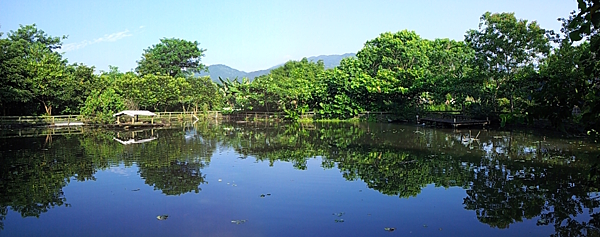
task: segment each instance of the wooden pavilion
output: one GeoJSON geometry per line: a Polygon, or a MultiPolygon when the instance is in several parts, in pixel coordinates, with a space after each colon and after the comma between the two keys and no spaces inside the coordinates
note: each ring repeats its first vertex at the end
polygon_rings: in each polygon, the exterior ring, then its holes
{"type": "Polygon", "coordinates": [[[131,117],[131,125],[140,124],[143,122],[139,122],[139,116],[143,116],[152,117],[151,120],[151,124],[154,124],[154,118],[156,115],[155,113],[145,110],[125,110],[120,112],[112,115],[114,116],[112,117],[116,117],[116,122],[117,124],[121,124],[120,119],[121,116],[127,116],[131,117]]]}

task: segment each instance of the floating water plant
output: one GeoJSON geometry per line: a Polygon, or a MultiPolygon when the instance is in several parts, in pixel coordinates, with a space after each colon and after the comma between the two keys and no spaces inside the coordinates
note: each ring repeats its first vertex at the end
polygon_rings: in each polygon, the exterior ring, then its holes
{"type": "Polygon", "coordinates": [[[236,224],[242,224],[246,222],[248,220],[243,219],[245,220],[232,220],[231,223],[236,224]]]}

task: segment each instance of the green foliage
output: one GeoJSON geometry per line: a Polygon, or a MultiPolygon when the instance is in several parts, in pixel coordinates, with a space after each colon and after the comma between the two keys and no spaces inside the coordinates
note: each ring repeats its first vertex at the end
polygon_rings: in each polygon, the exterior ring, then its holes
{"type": "Polygon", "coordinates": [[[465,36],[465,41],[475,50],[476,64],[485,79],[485,83],[490,85],[488,93],[496,111],[500,105],[495,104],[496,100],[504,97],[509,99],[510,103],[509,108],[511,112],[515,109],[515,98],[521,95],[520,86],[516,74],[525,67],[532,67],[545,55],[549,53],[550,47],[549,40],[545,35],[546,31],[539,26],[535,21],[529,22],[526,20],[518,20],[513,13],[493,13],[487,12],[482,15],[480,25],[478,30],[469,30],[465,36]]]}
{"type": "Polygon", "coordinates": [[[218,92],[219,88],[209,77],[189,77],[185,79],[189,86],[183,89],[181,95],[180,101],[184,107],[184,110],[188,110],[193,109],[194,111],[203,110],[203,111],[220,108],[222,106],[223,102],[222,94],[218,92]]]}
{"type": "Polygon", "coordinates": [[[570,39],[574,41],[578,41],[582,40],[585,36],[596,35],[598,30],[600,27],[600,15],[598,14],[600,11],[600,2],[593,0],[577,0],[579,12],[578,14],[571,16],[567,25],[569,29],[568,34],[570,39]]]}
{"type": "Polygon", "coordinates": [[[187,90],[190,86],[185,79],[180,77],[176,78],[167,75],[151,74],[147,74],[142,76],[138,76],[131,72],[127,72],[117,82],[118,87],[124,97],[130,100],[142,109],[157,110],[166,110],[180,104],[182,97],[182,91],[187,90]]]}
{"type": "Polygon", "coordinates": [[[28,64],[31,75],[29,82],[30,86],[29,91],[33,100],[38,101],[43,104],[46,115],[52,115],[52,109],[60,104],[61,102],[69,99],[70,93],[73,89],[73,82],[70,77],[66,74],[66,62],[62,60],[61,55],[47,50],[46,46],[42,45],[35,45],[29,49],[28,54],[31,59],[28,64]]]}
{"type": "Polygon", "coordinates": [[[143,76],[150,74],[157,74],[168,75],[175,78],[190,76],[205,69],[205,67],[201,62],[201,57],[203,57],[206,50],[199,48],[199,43],[196,41],[193,42],[180,39],[170,38],[172,39],[162,38],[160,43],[152,46],[145,50],[141,60],[138,63],[138,67],[136,68],[136,72],[143,76]]]}
{"type": "Polygon", "coordinates": [[[394,106],[415,104],[417,101],[417,97],[420,93],[428,73],[429,59],[426,53],[431,50],[431,45],[429,41],[420,38],[415,32],[404,30],[396,33],[383,33],[377,38],[366,42],[364,48],[357,53],[357,57],[364,72],[368,75],[363,82],[369,95],[369,107],[374,108],[373,110],[391,110],[394,106]]]}
{"type": "Polygon", "coordinates": [[[124,102],[120,95],[116,93],[113,88],[109,88],[102,91],[96,90],[91,93],[87,98],[84,105],[81,109],[80,113],[89,119],[93,122],[102,123],[110,123],[114,121],[114,119],[112,115],[116,113],[125,109],[126,107],[124,102]]]}
{"type": "Polygon", "coordinates": [[[37,106],[42,105],[43,113],[51,115],[53,108],[62,108],[65,102],[70,100],[76,85],[68,74],[66,60],[62,60],[62,55],[54,51],[60,48],[62,44],[61,40],[67,37],[53,37],[46,35],[44,31],[37,29],[35,25],[22,26],[16,31],[12,31],[7,34],[7,39],[0,39],[0,45],[2,52],[0,67],[0,81],[3,86],[0,90],[0,104],[6,114],[6,109],[25,111],[32,113],[41,113],[37,106]]]}
{"type": "Polygon", "coordinates": [[[587,103],[582,109],[583,113],[582,117],[582,121],[586,126],[589,131],[600,131],[600,35],[597,33],[600,29],[600,2],[593,0],[578,0],[579,14],[573,13],[568,20],[563,19],[565,28],[563,32],[568,33],[571,40],[578,41],[585,37],[589,39],[590,45],[590,53],[581,57],[584,73],[588,77],[589,89],[584,98],[587,103]]]}
{"type": "Polygon", "coordinates": [[[474,69],[475,51],[463,42],[446,39],[436,39],[431,42],[432,48],[428,53],[429,61],[430,59],[428,80],[424,85],[424,90],[432,96],[431,101],[438,104],[443,104],[446,110],[452,110],[461,109],[465,104],[468,97],[480,97],[482,82],[479,77],[477,77],[474,69]]]}
{"type": "Polygon", "coordinates": [[[323,96],[323,89],[321,85],[321,78],[324,71],[324,66],[322,62],[310,62],[305,58],[300,61],[289,61],[281,67],[272,70],[269,74],[258,77],[252,82],[245,78],[240,82],[237,78],[233,80],[219,78],[221,83],[218,88],[227,104],[226,108],[233,111],[240,110],[251,111],[282,112],[286,113],[288,119],[296,120],[301,115],[309,110],[314,110],[323,96]]]}
{"type": "Polygon", "coordinates": [[[364,107],[367,103],[369,94],[368,94],[364,83],[371,78],[361,70],[359,61],[355,58],[346,58],[341,61],[340,66],[326,71],[323,76],[322,82],[325,89],[324,94],[321,99],[319,113],[321,117],[330,119],[335,118],[348,119],[356,116],[361,112],[365,111],[364,107]]]}
{"type": "Polygon", "coordinates": [[[566,122],[572,120],[574,115],[573,110],[579,108],[584,108],[588,106],[585,96],[588,94],[590,78],[582,71],[583,65],[582,58],[589,54],[589,44],[585,43],[578,46],[572,46],[568,40],[564,40],[561,44],[547,59],[544,64],[541,65],[539,73],[530,77],[531,82],[530,95],[532,99],[527,111],[530,116],[536,119],[543,118],[547,119],[556,127],[560,127],[566,122]]]}
{"type": "Polygon", "coordinates": [[[355,57],[346,58],[335,68],[326,70],[323,61],[313,62],[308,60],[290,61],[253,81],[246,78],[220,79],[220,84],[215,84],[207,77],[193,77],[205,68],[201,61],[205,51],[195,42],[165,37],[157,44],[145,49],[135,72],[122,73],[112,66],[110,71],[95,75],[94,68],[79,64],[69,65],[56,50],[60,48],[63,37],[52,37],[33,26],[23,26],[0,40],[0,107],[2,114],[42,114],[71,113],[84,110],[91,114],[100,108],[82,108],[93,93],[99,99],[104,92],[112,93],[130,109],[201,111],[219,109],[226,113],[241,111],[281,112],[286,119],[296,120],[309,111],[316,112],[315,119],[349,119],[368,111],[395,112],[397,117],[410,118],[422,111],[459,110],[475,118],[490,118],[505,121],[511,120],[498,114],[509,112],[521,121],[525,115],[529,123],[535,120],[549,120],[555,127],[562,128],[565,123],[576,123],[590,130],[599,131],[600,127],[600,38],[597,33],[600,26],[599,4],[589,0],[578,0],[579,11],[564,19],[562,33],[570,35],[570,39],[543,29],[536,22],[516,18],[514,13],[486,13],[481,16],[479,28],[467,31],[464,42],[445,39],[424,40],[414,31],[384,32],[374,39],[368,40],[355,57]],[[575,46],[572,41],[586,38],[587,42],[575,46]],[[550,39],[559,46],[551,50],[550,39]]]}

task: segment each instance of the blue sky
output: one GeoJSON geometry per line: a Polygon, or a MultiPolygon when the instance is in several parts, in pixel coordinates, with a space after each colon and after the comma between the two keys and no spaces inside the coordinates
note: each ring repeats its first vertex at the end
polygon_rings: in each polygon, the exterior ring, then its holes
{"type": "Polygon", "coordinates": [[[159,42],[160,38],[177,38],[199,42],[201,48],[207,49],[203,64],[224,64],[240,70],[249,71],[265,69],[289,60],[298,60],[304,57],[355,52],[361,49],[365,42],[384,32],[394,32],[406,29],[412,30],[426,39],[445,38],[463,40],[465,31],[478,28],[479,19],[484,12],[514,12],[519,19],[535,20],[544,28],[557,31],[561,28],[557,18],[566,16],[577,7],[576,0],[459,0],[385,1],[381,0],[361,1],[350,0],[338,1],[313,0],[295,1],[270,1],[266,0],[248,1],[220,0],[190,1],[76,0],[49,1],[45,0],[0,0],[0,33],[15,30],[21,25],[36,24],[38,28],[53,36],[68,35],[63,46],[64,55],[70,63],[77,62],[96,67],[97,70],[108,70],[108,65],[118,66],[121,71],[133,70],[145,49],[159,42]]]}

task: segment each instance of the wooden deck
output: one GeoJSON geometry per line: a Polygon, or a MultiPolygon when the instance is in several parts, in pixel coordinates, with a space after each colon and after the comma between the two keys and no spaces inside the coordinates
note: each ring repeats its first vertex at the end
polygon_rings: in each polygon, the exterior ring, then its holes
{"type": "Polygon", "coordinates": [[[434,126],[449,126],[454,128],[464,126],[485,126],[490,124],[490,121],[486,120],[480,120],[472,119],[467,116],[461,114],[449,113],[438,113],[436,114],[430,114],[423,118],[418,119],[418,123],[422,123],[434,126]]]}
{"type": "Polygon", "coordinates": [[[149,128],[160,127],[169,126],[169,124],[157,123],[141,123],[137,122],[139,123],[124,123],[116,124],[104,125],[107,127],[115,128],[132,129],[149,128]]]}

